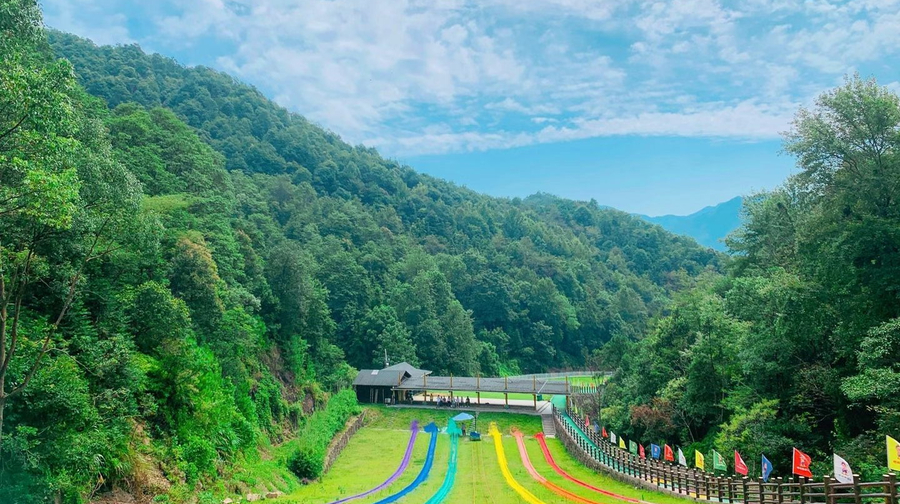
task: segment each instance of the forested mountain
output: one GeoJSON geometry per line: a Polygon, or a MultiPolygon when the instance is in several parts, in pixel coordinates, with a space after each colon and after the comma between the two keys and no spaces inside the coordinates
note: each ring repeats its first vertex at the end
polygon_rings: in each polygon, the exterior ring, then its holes
{"type": "Polygon", "coordinates": [[[801,109],[785,139],[785,150],[798,159],[799,173],[772,192],[756,194],[744,200],[745,223],[726,241],[734,256],[726,275],[679,295],[671,313],[655,322],[648,335],[636,342],[619,341],[605,347],[598,357],[618,372],[605,394],[601,417],[619,431],[647,442],[667,441],[705,452],[713,447],[724,453],[739,449],[749,462],[764,454],[774,463],[779,474],[790,474],[790,450],[795,446],[814,456],[813,474],[829,474],[832,451],[852,461],[854,470],[870,481],[886,473],[885,436],[900,434],[900,176],[900,99],[888,89],[855,75],[840,88],[822,95],[812,110],[801,109]]]}
{"type": "Polygon", "coordinates": [[[640,216],[646,220],[660,225],[665,229],[673,233],[693,237],[699,244],[721,251],[726,250],[725,237],[737,229],[741,223],[741,211],[744,200],[739,196],[727,201],[707,207],[688,215],[640,216]]]}
{"type": "Polygon", "coordinates": [[[381,364],[385,350],[393,361],[406,360],[440,372],[502,374],[583,365],[590,352],[612,338],[636,340],[678,291],[690,288],[701,274],[719,270],[719,255],[624,213],[543,195],[518,201],[492,198],[417,173],[366,148],[347,145],[340,138],[277,106],[250,87],[208,68],[186,68],[162,56],[145,54],[136,46],[101,47],[67,34],[44,32],[34,0],[0,0],[0,305],[0,502],[78,501],[115,485],[185,496],[230,473],[237,459],[254,456],[259,446],[288,437],[353,376],[353,369],[381,364]]]}
{"type": "MultiPolygon", "coordinates": [[[[272,256],[308,256],[310,272],[335,323],[333,341],[344,351],[350,364],[359,367],[382,361],[376,338],[360,338],[361,333],[381,334],[385,327],[406,327],[391,343],[400,355],[439,371],[474,373],[478,361],[487,363],[486,373],[499,373],[499,365],[529,371],[582,363],[584,348],[594,348],[617,332],[635,336],[665,302],[675,274],[682,271],[692,276],[717,263],[715,255],[622,213],[587,204],[544,197],[509,201],[487,197],[423,175],[379,156],[374,150],[345,144],[338,137],[273,104],[255,90],[208,68],[187,68],[159,55],[146,56],[137,46],[99,47],[70,35],[53,33],[50,40],[57,56],[69,59],[86,91],[107,101],[115,117],[132,114],[134,102],[159,115],[163,106],[197,130],[200,137],[222,156],[220,177],[225,185],[213,189],[224,205],[217,217],[230,219],[231,232],[245,233],[267,265],[272,256]]],[[[122,148],[129,151],[129,167],[144,184],[146,194],[153,197],[191,194],[184,182],[167,184],[165,168],[135,156],[143,154],[126,128],[122,148]]],[[[213,230],[200,228],[226,285],[239,285],[265,305],[272,286],[255,288],[225,265],[240,262],[213,230]]],[[[111,127],[114,145],[119,130],[111,127]]]]}

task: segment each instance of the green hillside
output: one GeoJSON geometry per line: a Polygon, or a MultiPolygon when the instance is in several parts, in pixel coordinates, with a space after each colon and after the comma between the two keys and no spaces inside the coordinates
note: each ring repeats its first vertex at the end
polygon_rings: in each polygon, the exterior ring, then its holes
{"type": "Polygon", "coordinates": [[[0,328],[0,502],[76,502],[117,486],[185,501],[216,482],[228,481],[235,463],[249,460],[298,432],[332,433],[353,409],[332,397],[351,380],[354,368],[380,364],[384,354],[441,372],[493,375],[584,365],[593,350],[613,338],[636,339],[679,291],[692,286],[699,275],[719,269],[720,256],[629,215],[585,203],[542,196],[521,201],[492,198],[423,175],[340,138],[275,105],[252,88],[207,68],[188,68],[135,47],[100,47],[66,34],[43,32],[37,4],[30,0],[0,1],[0,65],[0,248],[3,310],[0,328]]]}

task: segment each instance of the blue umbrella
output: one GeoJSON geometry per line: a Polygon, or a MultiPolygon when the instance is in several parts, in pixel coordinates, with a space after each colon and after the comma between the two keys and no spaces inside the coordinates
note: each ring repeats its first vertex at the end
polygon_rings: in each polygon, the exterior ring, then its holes
{"type": "Polygon", "coordinates": [[[474,419],[474,416],[471,415],[467,413],[461,413],[451,418],[455,421],[458,422],[462,422],[474,419]]]}

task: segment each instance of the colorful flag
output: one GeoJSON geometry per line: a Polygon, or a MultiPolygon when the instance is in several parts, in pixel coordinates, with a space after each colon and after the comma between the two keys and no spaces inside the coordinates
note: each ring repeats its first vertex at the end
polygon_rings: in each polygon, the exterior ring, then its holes
{"type": "Polygon", "coordinates": [[[841,483],[853,483],[854,481],[852,470],[846,460],[836,454],[833,455],[834,465],[834,478],[841,483]]]}
{"type": "Polygon", "coordinates": [[[900,442],[890,436],[886,436],[887,450],[888,455],[887,457],[889,470],[900,471],[900,442]]]}
{"type": "Polygon", "coordinates": [[[597,433],[600,431],[600,427],[598,423],[596,422],[594,422],[593,427],[594,432],[597,433]]]}
{"type": "Polygon", "coordinates": [[[748,467],[743,460],[739,452],[735,451],[734,456],[735,472],[744,476],[748,476],[748,467]]]}
{"type": "Polygon", "coordinates": [[[609,438],[611,443],[616,444],[616,436],[614,432],[610,431],[610,436],[609,438]]]}
{"type": "Polygon", "coordinates": [[[800,476],[811,478],[813,477],[809,467],[811,462],[811,457],[796,448],[793,448],[793,459],[792,470],[793,474],[800,476]]]}
{"type": "Polygon", "coordinates": [[[696,467],[702,470],[705,470],[705,458],[703,454],[696,450],[695,451],[695,467],[696,467]]]}
{"type": "Polygon", "coordinates": [[[637,443],[632,440],[630,441],[629,442],[629,450],[631,454],[637,455],[638,453],[638,447],[637,443]]]}
{"type": "Polygon", "coordinates": [[[666,461],[674,462],[674,454],[672,449],[667,443],[664,447],[664,456],[666,461]]]}
{"type": "Polygon", "coordinates": [[[646,458],[646,454],[644,446],[642,445],[643,444],[639,445],[639,455],[641,459],[645,459],[646,458]]]}
{"type": "Polygon", "coordinates": [[[713,450],[713,470],[727,471],[727,465],[725,459],[717,451],[713,450]]]}
{"type": "Polygon", "coordinates": [[[763,455],[761,457],[761,471],[764,482],[768,482],[770,474],[772,473],[773,467],[770,461],[763,455]]]}
{"type": "Polygon", "coordinates": [[[619,447],[622,449],[626,449],[625,439],[620,436],[619,439],[619,447]]]}
{"type": "Polygon", "coordinates": [[[603,438],[607,438],[609,437],[607,432],[605,428],[606,427],[602,427],[601,430],[601,434],[603,438]]]}
{"type": "Polygon", "coordinates": [[[655,444],[651,444],[650,446],[651,452],[651,457],[655,459],[659,459],[661,456],[661,448],[660,446],[655,444]]]}
{"type": "Polygon", "coordinates": [[[686,459],[684,454],[681,448],[679,446],[678,453],[678,463],[681,465],[686,467],[687,465],[686,459]]]}
{"type": "Polygon", "coordinates": [[[590,423],[588,415],[585,415],[585,428],[589,428],[590,427],[590,423]]]}

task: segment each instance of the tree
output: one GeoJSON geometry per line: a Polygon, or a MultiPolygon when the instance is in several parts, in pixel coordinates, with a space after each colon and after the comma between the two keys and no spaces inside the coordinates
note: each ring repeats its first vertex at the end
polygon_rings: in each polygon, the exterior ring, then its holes
{"type": "Polygon", "coordinates": [[[365,316],[362,325],[364,340],[375,346],[371,352],[371,364],[377,368],[383,364],[386,356],[390,362],[397,363],[406,361],[415,366],[419,364],[415,345],[412,341],[409,329],[398,319],[395,311],[392,307],[385,305],[379,305],[374,308],[365,316]]]}
{"type": "Polygon", "coordinates": [[[0,112],[0,289],[0,445],[2,449],[3,414],[7,402],[22,392],[38,371],[63,321],[76,298],[88,264],[104,258],[123,245],[114,238],[123,228],[135,224],[139,198],[139,188],[134,178],[113,159],[108,140],[100,123],[87,115],[85,109],[92,106],[76,87],[70,64],[63,61],[49,61],[38,49],[44,38],[37,4],[30,0],[5,0],[0,5],[0,112]],[[48,323],[36,332],[24,334],[21,322],[29,311],[42,304],[53,310],[48,323]],[[10,377],[9,373],[22,345],[37,342],[39,349],[21,374],[10,377]]]}
{"type": "Polygon", "coordinates": [[[176,245],[175,255],[172,261],[170,275],[172,292],[186,303],[191,310],[192,317],[204,336],[212,336],[220,323],[225,309],[218,293],[220,279],[217,266],[203,238],[194,234],[180,238],[176,245]]]}
{"type": "Polygon", "coordinates": [[[875,412],[877,424],[884,432],[893,432],[900,428],[900,404],[896,392],[900,387],[900,323],[900,319],[893,319],[871,329],[862,341],[857,356],[857,373],[843,380],[842,390],[851,401],[875,412]]]}

